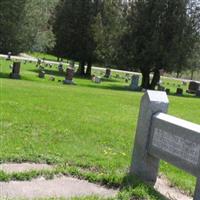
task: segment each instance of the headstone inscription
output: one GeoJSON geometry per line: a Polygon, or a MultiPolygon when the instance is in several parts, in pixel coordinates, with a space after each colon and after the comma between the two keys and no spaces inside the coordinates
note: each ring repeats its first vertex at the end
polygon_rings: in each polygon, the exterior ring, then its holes
{"type": "Polygon", "coordinates": [[[12,73],[10,73],[10,78],[15,79],[20,79],[20,71],[21,63],[19,62],[14,62],[13,65],[12,69],[12,73]]]}
{"type": "Polygon", "coordinates": [[[200,125],[194,124],[190,122],[165,114],[168,108],[168,101],[167,96],[165,92],[147,91],[143,97],[141,103],[140,112],[133,153],[133,157],[131,165],[130,172],[135,174],[145,181],[155,184],[157,177],[159,166],[160,159],[170,163],[188,172],[197,177],[197,182],[194,196],[194,200],[200,200],[200,125]]]}
{"type": "Polygon", "coordinates": [[[138,75],[133,75],[131,79],[131,83],[130,86],[131,90],[138,90],[139,88],[139,82],[140,76],[138,75]]]}

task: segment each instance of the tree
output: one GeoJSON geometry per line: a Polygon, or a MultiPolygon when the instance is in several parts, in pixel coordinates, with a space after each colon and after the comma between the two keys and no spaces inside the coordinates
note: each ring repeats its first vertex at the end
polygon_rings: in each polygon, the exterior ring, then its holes
{"type": "Polygon", "coordinates": [[[193,8],[193,14],[189,14],[189,5],[190,1],[182,0],[173,1],[169,0],[137,0],[130,3],[129,15],[127,19],[128,23],[128,34],[126,33],[127,38],[129,39],[130,45],[128,48],[124,48],[127,52],[131,53],[134,60],[134,65],[140,68],[142,75],[142,83],[141,87],[147,89],[154,89],[160,78],[160,70],[163,69],[171,71],[181,71],[187,64],[188,57],[190,56],[194,45],[197,32],[196,25],[194,22],[198,21],[196,17],[196,13],[193,8]],[[151,82],[150,80],[150,73],[155,73],[151,82]]]}
{"type": "Polygon", "coordinates": [[[28,40],[32,39],[30,46],[32,51],[46,52],[54,48],[55,44],[55,37],[52,30],[53,20],[53,16],[55,8],[58,2],[58,0],[50,0],[52,1],[46,0],[42,0],[44,1],[38,0],[28,0],[26,6],[26,12],[24,17],[24,21],[23,23],[29,34],[26,34],[28,40]]]}
{"type": "Polygon", "coordinates": [[[120,49],[118,41],[123,31],[124,24],[122,23],[125,23],[123,16],[123,6],[122,0],[117,0],[115,1],[111,0],[107,0],[102,2],[100,11],[95,19],[95,23],[93,25],[94,39],[96,43],[96,48],[95,52],[100,63],[102,61],[105,66],[109,66],[111,64],[116,64],[118,63],[117,50],[119,47],[120,49]]]}
{"type": "Polygon", "coordinates": [[[42,52],[46,48],[53,46],[54,37],[52,33],[50,23],[48,23],[51,13],[51,11],[54,7],[57,1],[58,0],[50,0],[52,1],[44,0],[43,1],[37,0],[1,0],[0,3],[0,52],[7,53],[8,51],[12,51],[15,54],[25,51],[28,51],[32,49],[38,50],[39,48],[42,52]],[[42,43],[40,38],[47,41],[49,42],[42,43]]]}
{"type": "Polygon", "coordinates": [[[23,17],[23,13],[25,6],[26,1],[24,0],[12,0],[14,1],[8,0],[1,0],[0,3],[0,52],[5,53],[9,51],[14,51],[12,52],[16,53],[20,52],[22,48],[21,45],[23,41],[19,31],[18,31],[21,26],[21,21],[23,17]]]}
{"type": "Polygon", "coordinates": [[[191,75],[191,80],[193,80],[194,76],[194,72],[200,70],[200,39],[195,45],[195,46],[190,57],[189,56],[188,66],[189,71],[190,69],[191,75]]]}
{"type": "Polygon", "coordinates": [[[91,29],[91,25],[98,11],[98,7],[100,2],[99,0],[61,0],[57,8],[56,19],[54,25],[54,32],[56,36],[56,46],[54,52],[60,57],[67,57],[72,60],[79,61],[80,67],[78,71],[81,75],[85,75],[89,77],[91,75],[91,71],[92,63],[95,59],[94,53],[95,47],[95,43],[93,39],[93,35],[91,29]],[[85,74],[84,67],[87,63],[87,70],[85,74]]]}

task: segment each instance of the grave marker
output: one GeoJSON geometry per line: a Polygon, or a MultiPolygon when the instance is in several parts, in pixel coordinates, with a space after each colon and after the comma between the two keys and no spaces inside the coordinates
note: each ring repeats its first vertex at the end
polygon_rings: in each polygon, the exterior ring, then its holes
{"type": "Polygon", "coordinates": [[[14,62],[13,65],[12,69],[12,73],[10,73],[10,78],[16,79],[20,79],[20,71],[21,63],[19,62],[14,62]]]}
{"type": "Polygon", "coordinates": [[[58,66],[58,69],[59,73],[63,73],[64,71],[63,66],[64,65],[60,63],[58,66]]]}
{"type": "Polygon", "coordinates": [[[172,116],[166,114],[169,102],[167,96],[165,92],[147,91],[143,97],[141,103],[140,111],[137,128],[134,148],[133,153],[133,157],[131,165],[130,172],[135,174],[145,181],[155,184],[157,177],[159,166],[160,159],[170,163],[188,172],[197,177],[197,182],[194,196],[194,200],[200,200],[200,125],[195,124],[172,116]]]}
{"type": "Polygon", "coordinates": [[[40,78],[45,78],[45,71],[41,70],[40,69],[38,76],[40,78]]]}
{"type": "Polygon", "coordinates": [[[176,93],[176,95],[181,96],[183,95],[183,89],[181,88],[177,88],[176,93]]]}
{"type": "Polygon", "coordinates": [[[8,52],[7,56],[7,60],[11,60],[11,56],[13,54],[10,52],[8,52]]]}
{"type": "Polygon", "coordinates": [[[133,75],[131,79],[131,85],[130,86],[131,90],[138,90],[139,88],[139,82],[140,76],[138,75],[133,75]]]}
{"type": "Polygon", "coordinates": [[[73,79],[75,71],[74,70],[74,62],[71,62],[70,65],[71,66],[67,68],[66,73],[65,80],[62,82],[65,84],[74,84],[73,79]]]}
{"type": "Polygon", "coordinates": [[[200,82],[195,81],[191,81],[189,84],[189,86],[187,92],[189,93],[196,94],[197,91],[200,90],[200,82]]]}
{"type": "Polygon", "coordinates": [[[107,68],[104,76],[106,78],[110,78],[111,74],[111,69],[107,68]]]}

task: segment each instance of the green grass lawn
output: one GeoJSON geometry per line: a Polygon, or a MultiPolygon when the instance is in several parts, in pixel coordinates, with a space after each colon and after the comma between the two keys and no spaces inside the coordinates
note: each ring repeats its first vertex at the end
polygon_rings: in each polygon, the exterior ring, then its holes
{"type": "MultiPolygon", "coordinates": [[[[120,186],[124,181],[130,165],[134,135],[136,127],[140,101],[143,93],[128,91],[128,84],[121,79],[116,79],[106,80],[100,84],[93,83],[89,80],[75,78],[76,85],[72,86],[62,84],[57,80],[64,80],[63,76],[56,73],[56,66],[52,69],[48,69],[48,74],[56,74],[56,82],[49,81],[49,75],[44,79],[38,79],[35,64],[30,63],[26,64],[22,64],[21,74],[22,76],[21,80],[12,80],[8,78],[8,73],[11,71],[8,66],[11,62],[0,60],[0,119],[1,123],[0,144],[0,162],[6,162],[10,161],[19,162],[25,161],[55,163],[59,165],[61,171],[68,169],[68,173],[76,175],[93,181],[102,182],[112,186],[120,186]]],[[[169,96],[170,104],[169,113],[176,116],[196,123],[200,123],[200,99],[185,94],[184,97],[169,96]]],[[[195,183],[195,179],[189,175],[168,164],[161,162],[160,172],[167,176],[172,183],[192,193],[195,183]]],[[[134,188],[124,187],[120,194],[119,199],[128,199],[133,195],[150,199],[163,199],[150,188],[140,182],[134,188]]],[[[175,84],[181,84],[176,81],[169,81],[170,88],[175,91],[175,84]]],[[[4,179],[0,172],[0,180],[4,179]]]]}

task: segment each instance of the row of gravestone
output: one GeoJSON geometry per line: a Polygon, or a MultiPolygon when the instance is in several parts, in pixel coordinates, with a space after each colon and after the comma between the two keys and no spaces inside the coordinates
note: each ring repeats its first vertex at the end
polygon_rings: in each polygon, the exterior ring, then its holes
{"type": "MultiPolygon", "coordinates": [[[[65,76],[65,80],[62,82],[65,84],[74,84],[73,79],[75,72],[74,62],[70,62],[69,66],[66,70],[65,76]]],[[[20,79],[20,69],[21,63],[19,62],[14,62],[11,68],[12,68],[12,72],[10,74],[10,78],[16,79],[20,79]]],[[[38,68],[39,72],[38,76],[40,77],[38,78],[44,78],[45,76],[45,70],[43,66],[41,65],[41,61],[39,58],[36,66],[38,68]]],[[[111,74],[111,70],[107,68],[104,77],[106,78],[110,78],[111,74]]],[[[62,64],[59,64],[58,66],[58,70],[60,73],[64,73],[64,69],[62,64]]],[[[101,78],[99,77],[93,77],[92,80],[97,83],[99,83],[101,82],[101,78]]],[[[53,76],[49,78],[53,81],[55,80],[55,76],[54,78],[53,76]]],[[[50,63],[49,65],[50,69],[52,66],[50,63]]]]}
{"type": "MultiPolygon", "coordinates": [[[[74,71],[74,62],[70,62],[70,64],[66,71],[65,77],[64,84],[75,84],[73,83],[74,71]]],[[[187,92],[189,93],[196,94],[196,96],[200,97],[200,84],[199,82],[191,81],[189,84],[189,86],[187,92]]],[[[20,78],[20,62],[14,62],[13,65],[12,69],[12,73],[10,75],[11,78],[18,79],[20,78]]],[[[130,86],[131,90],[132,90],[136,91],[140,89],[139,84],[140,76],[138,75],[133,75],[131,79],[131,83],[130,86]]],[[[45,74],[44,68],[42,67],[40,62],[39,60],[36,66],[39,68],[39,76],[40,78],[44,78],[45,74]]],[[[156,88],[160,91],[166,91],[167,95],[168,94],[170,93],[170,89],[164,89],[166,88],[158,84],[158,88],[156,88]]],[[[176,93],[176,95],[181,96],[183,95],[183,89],[179,87],[178,86],[176,93]]],[[[110,78],[111,74],[111,70],[110,69],[106,69],[106,72],[104,76],[106,78],[110,78]]],[[[101,78],[99,77],[93,76],[92,79],[95,83],[99,83],[101,82],[101,78]]],[[[63,66],[61,63],[58,67],[58,71],[63,73],[64,71],[63,66]]]]}

